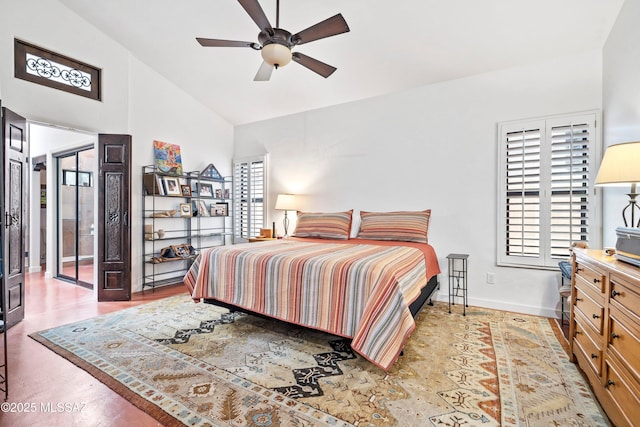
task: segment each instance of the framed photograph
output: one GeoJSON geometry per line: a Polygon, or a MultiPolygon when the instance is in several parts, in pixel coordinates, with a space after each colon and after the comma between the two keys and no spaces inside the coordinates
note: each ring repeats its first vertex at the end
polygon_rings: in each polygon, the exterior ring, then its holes
{"type": "Polygon", "coordinates": [[[177,178],[171,177],[163,177],[163,182],[165,190],[166,195],[175,196],[181,196],[182,194],[177,178]]]}
{"type": "Polygon", "coordinates": [[[222,189],[218,188],[219,189],[215,189],[215,197],[219,199],[222,199],[223,197],[223,193],[222,189]]]}
{"type": "Polygon", "coordinates": [[[187,185],[182,184],[180,185],[182,196],[187,197],[191,197],[192,195],[192,191],[190,185],[187,184],[187,185]]]}
{"type": "Polygon", "coordinates": [[[230,190],[227,188],[225,188],[223,192],[223,198],[225,199],[229,199],[230,197],[230,190]]]}
{"type": "Polygon", "coordinates": [[[220,203],[215,203],[211,204],[211,216],[227,216],[228,214],[228,203],[224,202],[218,202],[220,203]]]}
{"type": "Polygon", "coordinates": [[[192,215],[192,207],[191,203],[181,203],[180,206],[180,216],[183,217],[191,217],[192,215]]]}
{"type": "Polygon", "coordinates": [[[202,197],[213,197],[213,185],[209,183],[201,183],[200,182],[198,192],[199,190],[199,196],[202,197]]]}
{"type": "Polygon", "coordinates": [[[198,207],[197,209],[200,216],[210,216],[209,210],[207,208],[206,204],[204,200],[198,200],[198,207]]]}

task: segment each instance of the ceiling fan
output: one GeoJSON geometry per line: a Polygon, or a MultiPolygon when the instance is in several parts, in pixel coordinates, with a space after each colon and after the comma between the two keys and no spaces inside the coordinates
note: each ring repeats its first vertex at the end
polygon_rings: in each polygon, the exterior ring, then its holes
{"type": "Polygon", "coordinates": [[[257,0],[237,0],[261,30],[258,36],[259,43],[255,42],[238,41],[202,38],[195,38],[203,47],[247,47],[261,51],[263,62],[253,80],[258,81],[268,81],[274,68],[285,66],[292,60],[326,78],[336,71],[337,68],[298,52],[292,52],[292,47],[320,39],[351,31],[341,13],[336,15],[294,34],[279,27],[279,0],[276,4],[276,26],[273,28],[257,0]]]}

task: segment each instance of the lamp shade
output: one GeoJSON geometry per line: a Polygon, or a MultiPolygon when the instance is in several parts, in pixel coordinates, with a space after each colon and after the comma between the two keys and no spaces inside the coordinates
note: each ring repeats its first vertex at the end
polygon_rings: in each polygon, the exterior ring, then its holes
{"type": "Polygon", "coordinates": [[[275,207],[276,210],[285,210],[283,211],[297,210],[298,208],[295,198],[294,194],[278,194],[275,207]]]}
{"type": "Polygon", "coordinates": [[[609,146],[606,150],[596,178],[595,184],[601,186],[620,186],[637,183],[640,183],[640,142],[629,142],[609,146]]]}
{"type": "Polygon", "coordinates": [[[282,67],[286,65],[290,62],[292,58],[292,54],[290,49],[286,46],[276,43],[272,43],[264,46],[261,50],[261,54],[265,62],[273,66],[278,67],[282,67]]]}

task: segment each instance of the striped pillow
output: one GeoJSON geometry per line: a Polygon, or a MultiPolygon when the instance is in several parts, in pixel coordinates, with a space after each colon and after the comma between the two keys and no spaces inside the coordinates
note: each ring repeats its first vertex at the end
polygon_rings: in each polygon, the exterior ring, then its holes
{"type": "Polygon", "coordinates": [[[428,228],[431,210],[423,211],[374,212],[369,212],[361,211],[361,223],[358,238],[377,240],[406,241],[411,242],[428,243],[428,228]]]}
{"type": "Polygon", "coordinates": [[[322,213],[298,212],[297,217],[296,229],[293,236],[298,237],[311,237],[332,239],[347,240],[349,237],[353,210],[334,213],[322,213]]]}

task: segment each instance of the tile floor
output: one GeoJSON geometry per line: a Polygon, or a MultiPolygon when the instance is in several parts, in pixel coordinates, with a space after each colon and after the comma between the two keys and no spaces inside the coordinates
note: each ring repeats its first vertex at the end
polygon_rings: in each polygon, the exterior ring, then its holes
{"type": "Polygon", "coordinates": [[[134,294],[129,302],[97,302],[92,290],[54,279],[45,279],[42,273],[31,273],[26,276],[25,319],[8,331],[8,365],[9,397],[0,410],[0,426],[24,427],[45,426],[156,426],[160,424],[87,373],[27,336],[30,333],[107,313],[164,297],[188,292],[182,284],[134,294]],[[47,412],[48,407],[56,408],[59,403],[65,404],[71,411],[51,412],[47,412]],[[6,412],[7,405],[13,412],[6,412]]]}

